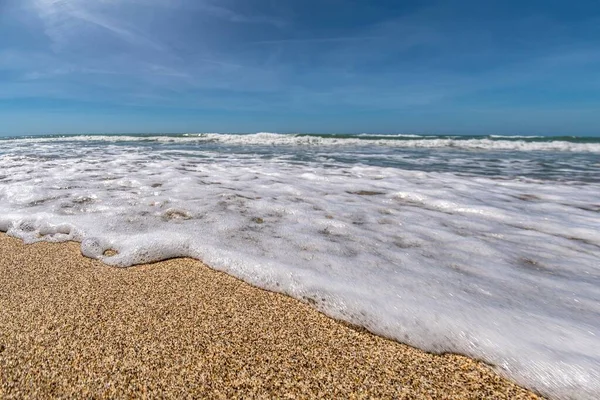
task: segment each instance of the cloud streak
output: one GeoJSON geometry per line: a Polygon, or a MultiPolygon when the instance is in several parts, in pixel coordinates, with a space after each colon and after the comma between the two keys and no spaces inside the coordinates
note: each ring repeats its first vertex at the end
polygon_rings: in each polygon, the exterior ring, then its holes
{"type": "Polygon", "coordinates": [[[150,6],[170,9],[181,10],[187,12],[201,12],[226,21],[238,23],[251,24],[265,24],[274,26],[282,29],[289,24],[283,19],[267,15],[255,14],[246,14],[227,7],[222,4],[224,2],[217,2],[206,0],[129,0],[129,3],[133,3],[142,6],[150,6]]]}
{"type": "MultiPolygon", "coordinates": [[[[126,27],[115,19],[104,16],[103,10],[97,7],[92,11],[89,7],[90,2],[78,0],[35,0],[35,6],[45,26],[45,32],[54,42],[56,50],[60,50],[67,46],[73,41],[77,40],[78,35],[89,25],[99,28],[132,45],[148,47],[160,51],[165,51],[165,47],[132,28],[126,27]]],[[[101,5],[107,2],[100,2],[101,5]]]]}
{"type": "Polygon", "coordinates": [[[201,10],[203,10],[217,17],[219,17],[232,22],[256,24],[268,24],[279,28],[283,28],[287,25],[285,21],[273,17],[257,15],[247,15],[239,13],[227,8],[209,3],[200,2],[196,7],[201,10]]]}
{"type": "Polygon", "coordinates": [[[365,41],[376,40],[380,40],[383,38],[380,36],[365,36],[359,37],[353,36],[351,37],[339,37],[317,38],[292,38],[288,39],[268,40],[257,41],[250,43],[259,45],[262,44],[291,44],[298,43],[302,44],[307,43],[333,43],[350,42],[365,41]]]}

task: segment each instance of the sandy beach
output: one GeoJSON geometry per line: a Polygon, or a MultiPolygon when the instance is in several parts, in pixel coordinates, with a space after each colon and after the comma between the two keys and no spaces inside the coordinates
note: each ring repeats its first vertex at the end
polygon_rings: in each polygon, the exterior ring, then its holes
{"type": "Polygon", "coordinates": [[[86,397],[91,398],[159,397],[172,398],[441,398],[537,398],[533,394],[500,377],[482,363],[458,355],[433,355],[374,335],[328,318],[306,305],[286,296],[258,289],[192,259],[178,259],[125,269],[115,269],[81,256],[78,243],[24,245],[17,240],[0,233],[0,398],[86,397]]]}

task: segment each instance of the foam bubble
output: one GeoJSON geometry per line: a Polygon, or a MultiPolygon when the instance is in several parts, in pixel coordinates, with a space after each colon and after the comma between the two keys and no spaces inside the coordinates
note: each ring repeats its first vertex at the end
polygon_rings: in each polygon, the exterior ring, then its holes
{"type": "Polygon", "coordinates": [[[81,251],[83,255],[90,258],[99,259],[103,256],[104,252],[110,248],[109,241],[101,238],[95,237],[87,237],[81,241],[81,251]]]}

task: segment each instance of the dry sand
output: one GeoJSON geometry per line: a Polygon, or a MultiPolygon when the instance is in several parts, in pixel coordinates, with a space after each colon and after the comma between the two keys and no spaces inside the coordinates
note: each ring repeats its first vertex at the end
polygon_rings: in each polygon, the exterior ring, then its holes
{"type": "Polygon", "coordinates": [[[226,274],[214,271],[195,260],[180,259],[126,269],[111,268],[82,256],[77,243],[57,244],[41,243],[25,246],[19,241],[0,233],[0,398],[46,398],[50,397],[125,398],[137,397],[212,398],[260,397],[265,398],[507,398],[536,398],[533,394],[500,377],[483,364],[458,355],[434,355],[379,337],[330,319],[306,305],[288,297],[255,288],[226,274]]]}

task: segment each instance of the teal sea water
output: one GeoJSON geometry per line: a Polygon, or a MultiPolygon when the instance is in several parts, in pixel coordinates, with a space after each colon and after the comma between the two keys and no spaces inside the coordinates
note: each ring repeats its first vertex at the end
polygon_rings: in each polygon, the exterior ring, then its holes
{"type": "Polygon", "coordinates": [[[238,154],[242,157],[257,155],[263,159],[285,159],[296,163],[322,161],[329,166],[358,164],[433,172],[447,172],[480,175],[533,178],[555,180],[578,180],[596,182],[600,180],[600,165],[598,159],[600,152],[600,137],[554,136],[505,136],[495,135],[481,136],[378,134],[215,134],[180,134],[158,135],[145,134],[127,135],[59,135],[0,138],[8,143],[35,143],[40,142],[75,143],[85,148],[105,144],[125,147],[130,146],[145,147],[162,151],[182,151],[181,156],[203,158],[202,151],[229,154],[238,154]],[[190,149],[199,151],[194,156],[185,152],[190,149]]]}
{"type": "Polygon", "coordinates": [[[434,352],[455,352],[482,359],[504,375],[551,398],[600,398],[600,138],[521,136],[460,136],[297,134],[225,134],[205,133],[169,135],[64,135],[0,138],[0,230],[29,242],[79,240],[83,254],[121,268],[172,257],[190,256],[263,288],[285,293],[307,302],[328,315],[361,325],[376,333],[434,352]]]}

